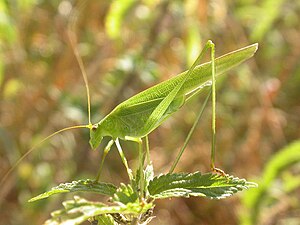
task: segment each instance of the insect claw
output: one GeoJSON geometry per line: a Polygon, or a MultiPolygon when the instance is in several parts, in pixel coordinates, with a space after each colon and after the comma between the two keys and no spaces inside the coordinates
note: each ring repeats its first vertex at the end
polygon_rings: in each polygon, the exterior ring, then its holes
{"type": "Polygon", "coordinates": [[[221,169],[214,167],[211,168],[212,172],[214,172],[224,177],[228,177],[230,175],[227,174],[221,169]]]}

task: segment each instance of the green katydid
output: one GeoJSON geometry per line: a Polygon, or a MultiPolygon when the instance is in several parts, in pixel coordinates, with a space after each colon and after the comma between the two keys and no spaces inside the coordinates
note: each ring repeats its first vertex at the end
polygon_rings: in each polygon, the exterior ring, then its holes
{"type": "MultiPolygon", "coordinates": [[[[109,136],[114,139],[135,140],[146,136],[155,129],[166,119],[179,109],[188,100],[190,96],[200,91],[212,78],[212,89],[213,101],[215,104],[215,67],[217,76],[236,66],[253,55],[257,49],[257,43],[227,54],[214,60],[214,44],[209,40],[197,59],[189,70],[150,88],[132,97],[118,105],[114,110],[98,123],[91,127],[90,136],[90,143],[92,148],[99,146],[103,136],[109,136]],[[208,48],[212,48],[211,62],[196,66],[208,48]]],[[[213,112],[212,126],[213,130],[212,153],[212,169],[218,169],[214,167],[215,120],[214,116],[216,112],[213,112]]],[[[213,111],[215,111],[215,107],[213,103],[213,111]]]]}
{"type": "MultiPolygon", "coordinates": [[[[207,85],[211,78],[211,62],[196,66],[204,52],[210,47],[212,42],[208,42],[202,52],[189,71],[184,72],[170,79],[160,83],[144,91],[137,94],[118,105],[115,109],[99,122],[91,127],[90,145],[94,149],[98,147],[103,137],[108,136],[112,137],[113,139],[120,138],[125,140],[128,137],[140,138],[145,136],[156,128],[167,118],[175,112],[190,98],[186,98],[207,85]]],[[[254,44],[230,53],[218,58],[215,60],[216,68],[216,75],[219,75],[236,66],[253,55],[258,45],[254,44]]]]}
{"type": "MultiPolygon", "coordinates": [[[[16,166],[41,143],[59,133],[67,130],[79,128],[88,128],[90,131],[90,144],[93,149],[97,148],[100,144],[104,136],[110,136],[112,139],[105,149],[99,171],[101,171],[102,166],[105,156],[114,142],[115,142],[120,153],[123,155],[118,139],[138,141],[139,145],[140,165],[140,172],[142,177],[143,158],[141,144],[141,138],[146,137],[150,133],[188,101],[190,97],[200,92],[206,86],[212,86],[213,106],[213,116],[212,125],[213,129],[212,154],[211,158],[212,162],[212,168],[215,169],[214,164],[215,123],[214,121],[215,107],[215,77],[238,65],[249,58],[253,56],[257,49],[258,45],[254,44],[234,51],[215,59],[214,56],[214,44],[209,40],[197,59],[189,70],[145,90],[137,94],[115,107],[116,108],[99,122],[95,124],[91,124],[90,113],[90,98],[87,80],[87,77],[84,71],[82,62],[72,40],[71,41],[74,52],[82,72],[86,87],[88,99],[88,108],[89,124],[69,127],[60,130],[48,136],[24,154],[6,174],[0,181],[1,185],[16,166]],[[198,65],[200,60],[209,48],[211,48],[211,62],[198,65]]],[[[125,157],[121,157],[127,169],[130,178],[133,178],[130,174],[125,157]]],[[[97,181],[99,178],[100,172],[98,172],[97,181]]]]}

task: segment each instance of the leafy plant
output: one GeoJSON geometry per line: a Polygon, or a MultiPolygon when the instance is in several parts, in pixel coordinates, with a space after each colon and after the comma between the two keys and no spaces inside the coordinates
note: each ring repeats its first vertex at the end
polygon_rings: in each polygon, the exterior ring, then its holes
{"type": "Polygon", "coordinates": [[[154,173],[152,165],[148,165],[144,172],[150,174],[150,176],[145,176],[145,196],[140,198],[140,192],[136,181],[139,179],[137,175],[132,182],[134,184],[122,184],[117,188],[111,184],[88,180],[73,181],[72,183],[61,184],[51,190],[29,200],[31,202],[43,199],[56,194],[67,192],[93,192],[99,195],[110,196],[109,204],[105,204],[98,202],[93,202],[77,196],[72,200],[63,202],[64,209],[59,210],[52,213],[52,218],[45,222],[48,224],[79,224],[87,220],[96,220],[100,224],[147,224],[153,218],[152,213],[155,206],[155,200],[160,199],[179,197],[183,197],[187,198],[192,196],[205,197],[212,199],[219,199],[228,197],[239,191],[253,187],[257,184],[231,176],[223,176],[219,174],[211,174],[213,173],[201,174],[200,172],[190,173],[184,173],[164,174],[157,176],[153,176],[154,173]]]}

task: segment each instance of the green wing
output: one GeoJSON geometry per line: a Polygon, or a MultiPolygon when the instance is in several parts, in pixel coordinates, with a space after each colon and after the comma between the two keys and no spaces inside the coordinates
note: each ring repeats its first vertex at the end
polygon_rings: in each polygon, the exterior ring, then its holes
{"type": "MultiPolygon", "coordinates": [[[[117,106],[104,120],[107,120],[108,124],[114,124],[108,122],[111,120],[115,121],[115,126],[108,126],[112,137],[119,137],[121,138],[125,136],[142,137],[146,135],[158,126],[174,112],[178,110],[185,100],[185,96],[208,85],[207,83],[211,78],[211,64],[210,62],[203,64],[196,67],[191,73],[181,88],[165,113],[151,130],[147,131],[143,129],[144,124],[147,122],[151,114],[166,96],[181,82],[187,71],[184,72],[170,79],[158,84],[135,95],[117,106]]],[[[254,44],[222,56],[215,60],[216,70],[216,75],[219,75],[238,65],[247,59],[253,56],[253,55],[257,49],[257,44],[254,44]]]]}
{"type": "MultiPolygon", "coordinates": [[[[146,103],[165,98],[169,93],[170,91],[174,89],[186,74],[189,71],[186,71],[174,77],[162,82],[143,91],[135,95],[118,105],[115,109],[122,110],[142,103],[146,103]]],[[[258,44],[253,44],[235,51],[231,52],[220,57],[216,58],[215,63],[217,76],[222,74],[234,67],[238,66],[240,64],[244,61],[252,57],[258,48],[258,44]]],[[[190,75],[180,91],[178,92],[178,96],[182,96],[188,94],[194,90],[199,88],[211,79],[211,63],[210,62],[199,65],[195,68],[190,75]]]]}

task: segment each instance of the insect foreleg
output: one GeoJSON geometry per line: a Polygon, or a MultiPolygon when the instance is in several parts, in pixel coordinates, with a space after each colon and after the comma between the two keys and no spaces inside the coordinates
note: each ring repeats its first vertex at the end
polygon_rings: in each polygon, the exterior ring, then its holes
{"type": "Polygon", "coordinates": [[[104,149],[100,165],[99,169],[97,173],[97,175],[95,181],[99,182],[97,181],[99,181],[103,166],[106,156],[110,150],[112,145],[113,145],[114,141],[115,140],[110,140],[107,145],[104,149]]]}

